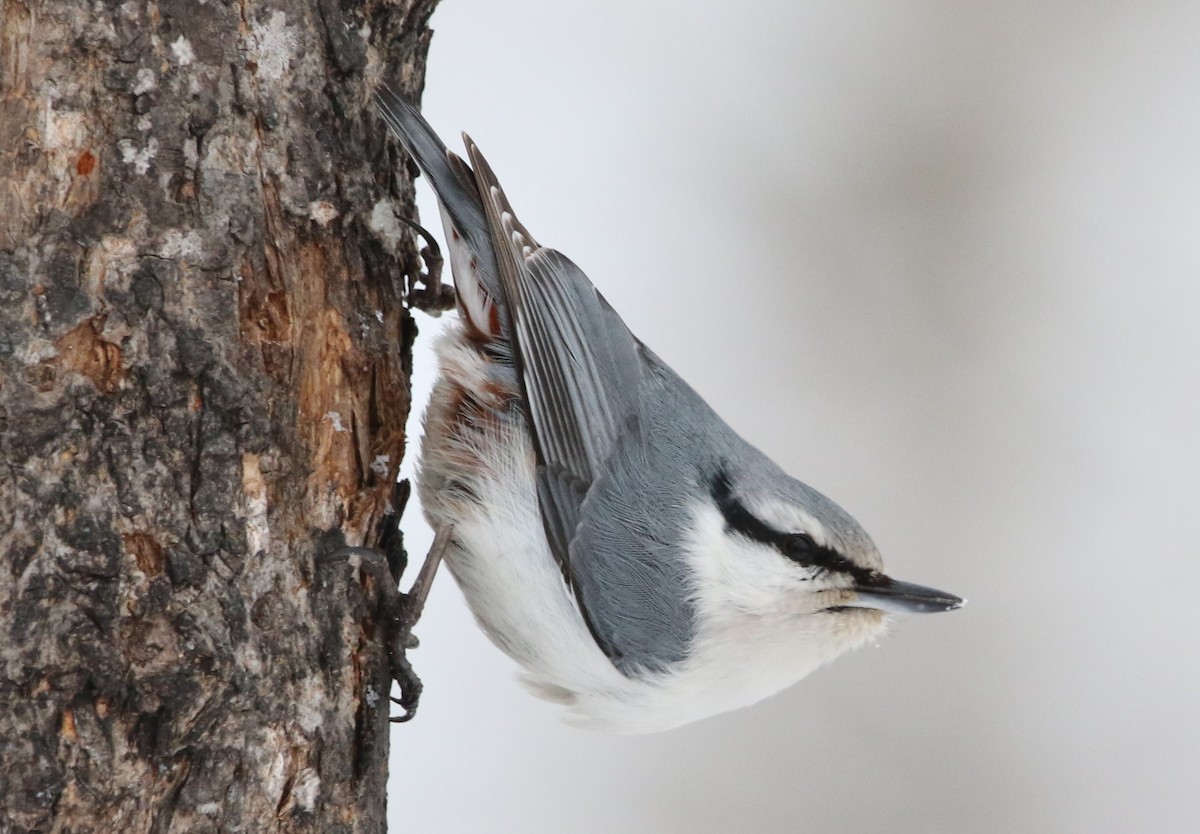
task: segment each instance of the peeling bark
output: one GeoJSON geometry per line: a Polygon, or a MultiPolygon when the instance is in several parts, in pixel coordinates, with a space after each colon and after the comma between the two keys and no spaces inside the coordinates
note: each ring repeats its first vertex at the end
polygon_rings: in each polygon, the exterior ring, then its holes
{"type": "Polygon", "coordinates": [[[411,184],[370,103],[370,91],[384,77],[415,94],[422,84],[433,0],[105,1],[0,0],[0,649],[0,832],[383,832],[390,678],[376,618],[377,589],[353,559],[328,557],[342,543],[384,547],[396,570],[404,563],[397,523],[406,496],[394,482],[405,449],[413,323],[403,303],[417,263],[411,240],[391,218],[412,213],[411,184]]]}

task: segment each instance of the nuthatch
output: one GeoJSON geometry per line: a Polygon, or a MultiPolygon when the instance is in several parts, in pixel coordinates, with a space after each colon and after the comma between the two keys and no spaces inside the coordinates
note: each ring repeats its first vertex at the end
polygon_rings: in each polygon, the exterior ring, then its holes
{"type": "Polygon", "coordinates": [[[440,203],[457,296],[458,318],[437,344],[440,371],[425,418],[418,483],[424,511],[437,535],[435,542],[486,634],[524,669],[523,678],[536,694],[566,706],[571,722],[621,732],[656,732],[757,702],[803,678],[817,666],[882,633],[889,612],[939,612],[958,608],[963,600],[948,593],[891,579],[872,540],[854,519],[830,499],[787,474],[730,428],[702,398],[632,333],[580,269],[562,254],[539,244],[517,219],[489,164],[466,136],[467,162],[449,151],[415,108],[386,87],[376,94],[382,116],[431,183],[440,203]]]}

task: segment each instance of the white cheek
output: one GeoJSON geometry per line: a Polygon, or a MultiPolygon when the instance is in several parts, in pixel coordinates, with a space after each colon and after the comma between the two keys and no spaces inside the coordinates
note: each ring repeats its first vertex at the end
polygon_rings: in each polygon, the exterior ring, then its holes
{"type": "Polygon", "coordinates": [[[693,507],[694,533],[685,548],[695,575],[693,591],[699,612],[715,614],[723,609],[755,614],[794,612],[813,609],[805,604],[808,586],[812,581],[808,570],[784,558],[774,548],[743,537],[727,535],[724,519],[718,509],[705,502],[693,507]]]}

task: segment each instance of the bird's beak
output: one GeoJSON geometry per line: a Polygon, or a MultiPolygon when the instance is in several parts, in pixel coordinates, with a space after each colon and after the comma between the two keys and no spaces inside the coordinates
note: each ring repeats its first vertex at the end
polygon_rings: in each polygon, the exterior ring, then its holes
{"type": "Polygon", "coordinates": [[[966,600],[943,591],[915,584],[895,580],[882,574],[877,574],[868,579],[857,583],[853,589],[857,595],[857,600],[841,604],[845,607],[861,607],[896,613],[934,613],[953,610],[961,607],[966,600]]]}

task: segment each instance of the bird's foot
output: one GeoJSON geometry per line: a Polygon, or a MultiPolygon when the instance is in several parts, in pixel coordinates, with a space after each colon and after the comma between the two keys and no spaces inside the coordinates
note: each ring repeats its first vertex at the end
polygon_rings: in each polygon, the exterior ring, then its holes
{"type": "Polygon", "coordinates": [[[407,650],[416,648],[419,642],[413,633],[413,628],[421,616],[430,589],[450,537],[449,530],[438,533],[409,593],[401,593],[384,554],[371,548],[345,547],[333,553],[332,557],[359,556],[361,570],[373,579],[378,590],[377,605],[377,622],[382,626],[383,638],[388,654],[390,676],[400,687],[401,697],[390,699],[404,709],[404,715],[388,718],[393,724],[410,721],[415,715],[424,686],[407,657],[407,650]]]}
{"type": "Polygon", "coordinates": [[[444,260],[436,241],[428,231],[414,221],[404,217],[397,217],[400,221],[414,230],[426,243],[418,250],[425,265],[425,271],[418,273],[406,288],[406,293],[412,307],[434,315],[453,308],[456,302],[455,290],[452,285],[442,283],[441,276],[444,260]]]}

